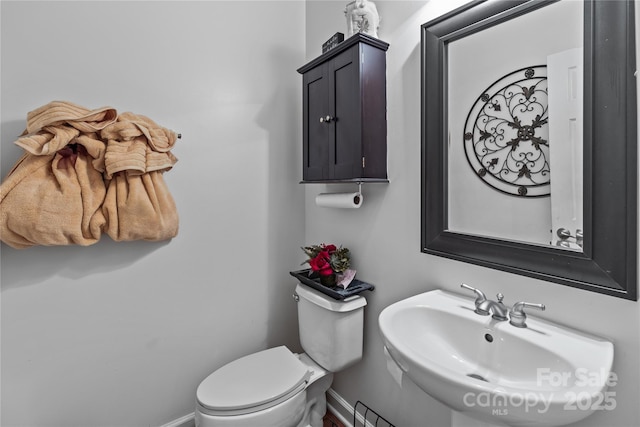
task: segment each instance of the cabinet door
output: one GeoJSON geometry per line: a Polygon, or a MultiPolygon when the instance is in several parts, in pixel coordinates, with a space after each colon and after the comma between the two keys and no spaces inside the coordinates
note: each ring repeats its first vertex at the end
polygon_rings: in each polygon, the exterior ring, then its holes
{"type": "Polygon", "coordinates": [[[303,180],[307,181],[320,180],[330,179],[329,162],[329,127],[325,119],[329,112],[328,96],[329,90],[328,65],[324,64],[305,73],[303,77],[303,180]]]}
{"type": "Polygon", "coordinates": [[[386,51],[389,45],[359,32],[333,50],[325,53],[297,70],[303,77],[303,182],[357,181],[361,179],[371,181],[388,182],[386,168],[386,51]]]}
{"type": "Polygon", "coordinates": [[[361,148],[360,141],[362,137],[360,91],[359,46],[356,45],[335,57],[329,64],[329,101],[330,115],[333,119],[330,124],[329,145],[329,172],[331,179],[348,179],[361,176],[362,171],[361,148]]]}

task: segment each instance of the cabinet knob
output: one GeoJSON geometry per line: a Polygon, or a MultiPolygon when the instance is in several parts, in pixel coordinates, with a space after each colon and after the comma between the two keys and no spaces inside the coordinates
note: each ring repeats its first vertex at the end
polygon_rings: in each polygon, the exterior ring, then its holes
{"type": "Polygon", "coordinates": [[[325,116],[327,117],[320,117],[319,121],[322,123],[329,123],[334,119],[329,115],[325,116]]]}

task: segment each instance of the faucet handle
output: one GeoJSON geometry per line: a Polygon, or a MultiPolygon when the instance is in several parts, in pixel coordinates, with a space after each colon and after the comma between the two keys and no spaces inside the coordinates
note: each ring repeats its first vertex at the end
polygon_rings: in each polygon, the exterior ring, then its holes
{"type": "Polygon", "coordinates": [[[483,302],[486,301],[486,295],[479,289],[475,288],[463,283],[462,285],[461,283],[461,287],[472,291],[476,294],[476,298],[475,303],[476,307],[483,302]]]}
{"type": "Polygon", "coordinates": [[[527,317],[525,311],[524,313],[524,308],[535,308],[544,311],[546,308],[544,304],[537,304],[525,302],[517,302],[513,306],[509,312],[510,322],[511,325],[521,328],[527,328],[526,321],[527,317]]]}

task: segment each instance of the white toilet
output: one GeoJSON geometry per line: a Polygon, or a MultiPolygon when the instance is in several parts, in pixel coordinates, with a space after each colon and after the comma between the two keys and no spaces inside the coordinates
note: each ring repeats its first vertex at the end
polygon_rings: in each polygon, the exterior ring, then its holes
{"type": "Polygon", "coordinates": [[[342,301],[336,300],[302,284],[297,284],[294,297],[298,303],[298,312],[300,341],[305,353],[296,355],[284,346],[267,349],[238,359],[218,369],[201,382],[196,392],[197,404],[195,415],[196,427],[321,427],[326,408],[325,394],[333,380],[333,373],[355,364],[362,358],[365,297],[354,296],[342,301]]]}

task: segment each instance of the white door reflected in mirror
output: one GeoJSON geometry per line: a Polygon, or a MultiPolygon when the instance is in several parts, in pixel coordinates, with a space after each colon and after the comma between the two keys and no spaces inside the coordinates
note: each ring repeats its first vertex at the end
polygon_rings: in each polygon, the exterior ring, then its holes
{"type": "Polygon", "coordinates": [[[553,117],[549,124],[550,153],[550,167],[552,171],[551,188],[551,245],[582,251],[583,209],[583,81],[583,49],[577,48],[550,55],[547,59],[549,115],[553,117]]]}

